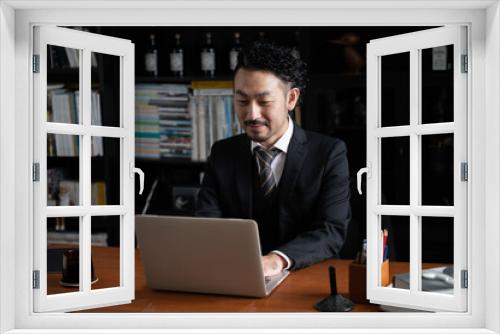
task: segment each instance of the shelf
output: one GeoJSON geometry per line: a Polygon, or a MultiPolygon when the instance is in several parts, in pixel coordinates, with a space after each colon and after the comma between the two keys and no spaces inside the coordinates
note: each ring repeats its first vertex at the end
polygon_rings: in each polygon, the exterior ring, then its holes
{"type": "Polygon", "coordinates": [[[206,164],[206,162],[197,161],[193,161],[188,159],[174,158],[164,158],[160,159],[148,158],[136,158],[136,163],[153,164],[167,165],[178,166],[183,166],[204,167],[206,164]]]}
{"type": "Polygon", "coordinates": [[[212,78],[208,77],[200,76],[187,76],[183,77],[167,76],[160,76],[156,77],[148,76],[136,76],[135,80],[137,84],[138,83],[189,83],[192,81],[229,81],[233,80],[233,76],[228,75],[218,76],[212,78]]]}
{"type": "MultiPolygon", "coordinates": [[[[347,88],[361,86],[366,86],[366,72],[356,74],[354,73],[322,73],[310,74],[310,81],[314,84],[328,84],[328,86],[333,87],[347,88]]],[[[425,77],[425,86],[443,85],[443,80],[452,79],[452,74],[448,71],[433,71],[422,73],[425,77]]],[[[391,82],[396,81],[401,78],[401,75],[405,73],[401,71],[388,71],[383,73],[391,82]]],[[[452,86],[453,80],[448,80],[447,83],[452,86]]]]}
{"type": "MultiPolygon", "coordinates": [[[[50,85],[50,83],[71,83],[75,85],[79,84],[79,68],[55,68],[53,69],[49,69],[47,75],[47,81],[50,85]]],[[[92,85],[99,85],[99,74],[97,68],[92,68],[91,73],[92,85]]]]}
{"type": "MultiPolygon", "coordinates": [[[[171,165],[180,166],[195,166],[204,167],[207,162],[197,161],[193,161],[189,159],[175,158],[161,158],[157,159],[153,158],[136,158],[136,162],[140,163],[153,164],[171,165]]],[[[78,156],[67,157],[53,156],[48,156],[47,159],[50,160],[50,163],[55,165],[74,164],[79,162],[78,156]]],[[[92,162],[96,162],[100,163],[105,161],[103,156],[96,156],[92,158],[92,162]]]]}
{"type": "MultiPolygon", "coordinates": [[[[77,231],[66,230],[62,231],[48,230],[47,233],[47,244],[74,245],[78,245],[79,243],[80,233],[77,231]]],[[[91,246],[102,246],[107,247],[108,245],[107,238],[108,240],[108,234],[103,232],[91,233],[91,246]]]]}
{"type": "MultiPolygon", "coordinates": [[[[79,156],[69,156],[71,157],[63,156],[47,156],[47,168],[66,168],[77,169],[79,165],[80,161],[79,156]]],[[[103,169],[107,162],[109,165],[109,159],[105,160],[104,156],[96,156],[92,157],[91,161],[93,168],[103,169]]]]}
{"type": "MultiPolygon", "coordinates": [[[[47,159],[49,159],[53,161],[61,161],[59,162],[72,161],[70,162],[78,161],[79,156],[47,156],[47,159]]],[[[92,156],[92,161],[100,160],[104,160],[104,156],[92,156]]]]}

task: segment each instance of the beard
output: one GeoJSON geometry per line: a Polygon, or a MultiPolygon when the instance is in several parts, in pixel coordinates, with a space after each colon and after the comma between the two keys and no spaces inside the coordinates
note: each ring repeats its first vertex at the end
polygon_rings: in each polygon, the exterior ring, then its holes
{"type": "Polygon", "coordinates": [[[246,133],[248,137],[254,141],[254,142],[261,143],[267,141],[270,137],[270,135],[268,133],[264,134],[260,134],[252,133],[247,131],[246,133]]]}
{"type": "Polygon", "coordinates": [[[269,127],[269,122],[267,120],[263,119],[256,119],[252,120],[246,120],[243,122],[245,127],[255,125],[263,125],[269,127]]]}
{"type": "Polygon", "coordinates": [[[249,137],[254,141],[257,142],[263,142],[267,140],[271,137],[270,125],[269,121],[268,121],[264,119],[255,119],[253,120],[245,120],[243,123],[244,128],[247,135],[249,137]],[[266,131],[254,131],[251,126],[255,126],[258,125],[265,127],[266,131]]]}

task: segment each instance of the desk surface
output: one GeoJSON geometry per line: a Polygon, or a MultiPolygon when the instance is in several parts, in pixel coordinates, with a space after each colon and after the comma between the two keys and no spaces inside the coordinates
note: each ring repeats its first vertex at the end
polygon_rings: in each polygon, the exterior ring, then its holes
{"type": "MultiPolygon", "coordinates": [[[[307,268],[292,272],[286,280],[274,290],[270,296],[263,298],[254,298],[162,291],[152,290],[146,286],[145,276],[139,252],[136,249],[135,299],[132,303],[123,305],[94,309],[85,312],[227,312],[316,312],[314,305],[330,293],[328,269],[330,265],[336,266],[338,292],[348,298],[348,270],[349,264],[353,260],[327,260],[307,268]]],[[[99,281],[92,285],[93,289],[115,286],[117,285],[118,261],[118,248],[106,247],[92,247],[92,255],[95,271],[99,281]]],[[[75,291],[58,285],[60,274],[48,274],[48,285],[52,293],[57,293],[75,291]]],[[[375,312],[379,310],[378,305],[370,304],[356,304],[353,311],[362,312],[375,312]]],[[[391,271],[397,267],[391,265],[391,271]]]]}

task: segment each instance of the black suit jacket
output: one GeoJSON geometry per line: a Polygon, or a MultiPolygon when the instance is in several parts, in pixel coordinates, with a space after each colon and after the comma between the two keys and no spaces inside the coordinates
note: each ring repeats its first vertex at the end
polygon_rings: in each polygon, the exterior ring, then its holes
{"type": "MultiPolygon", "coordinates": [[[[292,269],[298,269],[337,255],[343,245],[351,215],[350,205],[349,174],[345,143],[340,140],[304,130],[294,124],[294,129],[286,157],[285,166],[280,180],[278,196],[279,216],[278,239],[281,246],[277,249],[285,254],[293,260],[292,269]]],[[[250,141],[246,133],[216,142],[212,147],[199,196],[196,216],[236,218],[252,218],[252,178],[253,158],[250,141]]]]}

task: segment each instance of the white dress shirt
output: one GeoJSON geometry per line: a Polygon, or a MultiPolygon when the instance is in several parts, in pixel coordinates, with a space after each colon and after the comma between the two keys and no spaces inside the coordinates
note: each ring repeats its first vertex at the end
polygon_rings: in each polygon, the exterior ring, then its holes
{"type": "MultiPolygon", "coordinates": [[[[271,148],[277,148],[281,151],[276,155],[271,164],[271,169],[275,180],[275,184],[278,185],[281,178],[283,172],[286,159],[286,156],[291,138],[292,138],[294,125],[292,120],[290,116],[288,116],[288,127],[286,131],[271,148]]],[[[290,258],[283,253],[277,250],[274,250],[270,253],[275,253],[283,257],[286,261],[286,267],[283,269],[289,269],[292,264],[290,258]]],[[[263,146],[259,143],[251,141],[251,150],[252,155],[256,146],[263,146]]],[[[260,166],[261,165],[257,164],[258,171],[260,174],[260,166]]]]}

